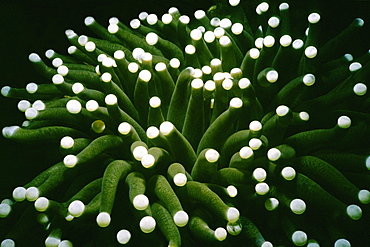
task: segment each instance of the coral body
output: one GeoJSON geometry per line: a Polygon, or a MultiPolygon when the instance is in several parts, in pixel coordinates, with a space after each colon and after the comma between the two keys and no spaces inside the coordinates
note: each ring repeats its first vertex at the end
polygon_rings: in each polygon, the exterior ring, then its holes
{"type": "Polygon", "coordinates": [[[108,28],[104,28],[92,17],[86,17],[85,24],[100,38],[88,37],[67,29],[66,34],[72,45],[68,49],[69,57],[50,50],[46,52],[50,65],[33,52],[28,58],[39,72],[53,83],[46,84],[29,83],[23,90],[6,86],[0,91],[5,97],[21,98],[18,107],[28,119],[20,126],[5,127],[2,132],[5,137],[15,141],[47,144],[60,147],[60,161],[41,173],[26,185],[15,188],[10,199],[4,199],[0,205],[0,216],[6,225],[19,216],[19,222],[2,235],[1,247],[24,246],[32,234],[40,234],[32,244],[50,246],[243,246],[348,246],[369,241],[368,230],[370,194],[368,190],[370,178],[369,137],[369,99],[367,91],[370,70],[369,53],[357,58],[348,53],[345,41],[360,34],[364,21],[358,18],[337,36],[325,41],[320,40],[321,16],[315,12],[308,15],[307,31],[295,36],[289,3],[273,4],[231,0],[213,7],[207,12],[198,10],[193,21],[173,7],[160,19],[154,14],[142,13],[127,26],[114,17],[110,19],[108,28]],[[254,17],[247,15],[251,8],[255,10],[254,17]]]}

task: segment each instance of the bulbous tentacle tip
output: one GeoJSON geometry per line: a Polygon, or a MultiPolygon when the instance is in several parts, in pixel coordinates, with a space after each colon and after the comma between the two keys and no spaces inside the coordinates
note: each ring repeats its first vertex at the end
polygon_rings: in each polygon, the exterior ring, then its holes
{"type": "Polygon", "coordinates": [[[102,213],[99,213],[96,219],[97,224],[101,227],[105,227],[109,226],[109,225],[111,221],[111,217],[109,213],[105,212],[100,212],[102,213]]]}
{"type": "Polygon", "coordinates": [[[11,239],[6,239],[2,241],[0,246],[3,247],[15,247],[16,245],[15,246],[15,241],[11,239]]]}
{"type": "Polygon", "coordinates": [[[12,126],[8,127],[4,127],[2,131],[2,135],[6,138],[11,138],[20,127],[18,126],[12,126]]]}

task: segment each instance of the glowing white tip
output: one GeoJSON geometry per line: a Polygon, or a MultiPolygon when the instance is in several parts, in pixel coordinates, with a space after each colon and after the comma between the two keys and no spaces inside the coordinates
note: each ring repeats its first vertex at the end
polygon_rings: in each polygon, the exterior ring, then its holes
{"type": "Polygon", "coordinates": [[[69,149],[73,147],[74,145],[74,140],[73,138],[69,136],[66,136],[62,138],[60,142],[60,147],[62,147],[64,149],[69,149]]]}
{"type": "Polygon", "coordinates": [[[11,138],[14,134],[16,131],[17,130],[21,128],[18,126],[10,126],[8,127],[4,127],[2,131],[2,135],[6,138],[11,138]]]}
{"type": "Polygon", "coordinates": [[[294,49],[298,50],[299,49],[303,47],[304,43],[301,39],[296,39],[293,43],[292,45],[294,49]]]}
{"type": "Polygon", "coordinates": [[[150,97],[149,104],[152,108],[159,108],[157,107],[161,106],[161,101],[159,97],[155,96],[151,98],[150,97]]]}
{"type": "Polygon", "coordinates": [[[134,19],[130,21],[130,26],[132,29],[136,29],[140,27],[141,25],[141,23],[139,19],[134,19]]]}
{"type": "Polygon", "coordinates": [[[29,56],[29,61],[36,63],[36,62],[40,62],[41,60],[40,56],[39,55],[35,53],[31,53],[29,56]]]}
{"type": "Polygon", "coordinates": [[[85,104],[86,109],[90,112],[96,111],[99,107],[99,103],[98,105],[97,101],[93,100],[88,100],[90,101],[86,102],[86,106],[85,104]]]}
{"type": "Polygon", "coordinates": [[[360,190],[358,194],[358,197],[361,203],[366,204],[370,203],[370,192],[368,190],[362,189],[364,190],[360,190]]]}
{"type": "Polygon", "coordinates": [[[63,161],[64,165],[69,168],[72,168],[77,164],[78,160],[77,156],[71,154],[66,156],[65,157],[63,161]]]}
{"type": "Polygon", "coordinates": [[[39,197],[40,192],[39,192],[38,188],[34,187],[31,187],[26,190],[26,199],[31,202],[32,202],[38,199],[39,197]]]}
{"type": "Polygon", "coordinates": [[[368,170],[370,170],[370,156],[368,156],[365,161],[365,165],[368,170]]]}
{"type": "Polygon", "coordinates": [[[168,24],[172,22],[173,20],[173,18],[171,14],[165,13],[164,16],[163,14],[161,19],[164,24],[168,24]]]}
{"type": "Polygon", "coordinates": [[[288,109],[290,108],[284,105],[280,105],[282,106],[278,106],[276,109],[276,113],[278,116],[282,117],[288,114],[290,110],[288,109]]]}
{"type": "Polygon", "coordinates": [[[1,247],[15,247],[15,242],[11,239],[6,239],[1,242],[1,247]]]}
{"type": "Polygon", "coordinates": [[[140,228],[144,233],[148,233],[152,232],[155,228],[156,226],[156,222],[154,218],[150,216],[146,216],[141,219],[139,224],[140,228]]]}
{"type": "Polygon", "coordinates": [[[315,76],[312,74],[306,74],[303,78],[303,83],[307,86],[312,86],[315,82],[315,76]]]}
{"type": "Polygon", "coordinates": [[[308,121],[310,116],[309,115],[307,112],[300,112],[299,115],[300,119],[304,121],[308,121]]]}
{"type": "Polygon", "coordinates": [[[18,104],[17,106],[18,108],[21,112],[25,112],[27,109],[31,107],[31,103],[29,101],[25,100],[21,100],[18,104]]]}
{"type": "Polygon", "coordinates": [[[143,70],[141,71],[140,71],[138,76],[141,80],[145,82],[149,82],[152,76],[151,72],[148,70],[143,70]]]}
{"type": "Polygon", "coordinates": [[[85,206],[83,202],[79,200],[74,200],[76,201],[71,202],[69,206],[68,207],[68,211],[72,216],[76,217],[80,217],[83,213],[85,209],[85,206]]]}
{"type": "Polygon", "coordinates": [[[196,51],[196,50],[195,46],[191,45],[187,45],[185,48],[185,52],[186,54],[190,54],[190,55],[195,53],[196,51]]]}
{"type": "Polygon", "coordinates": [[[258,182],[262,182],[266,179],[267,175],[267,171],[266,173],[265,169],[261,168],[257,168],[253,171],[253,175],[254,179],[258,181],[258,182]]]}
{"type": "Polygon", "coordinates": [[[166,70],[166,64],[162,62],[160,62],[155,65],[155,69],[157,72],[161,72],[166,70]]]}
{"type": "Polygon", "coordinates": [[[367,91],[367,86],[365,84],[361,83],[357,83],[353,88],[354,93],[359,96],[365,95],[367,91]]]}
{"type": "Polygon", "coordinates": [[[340,118],[339,116],[337,123],[340,128],[346,129],[350,127],[351,125],[351,119],[349,117],[345,116],[341,116],[340,118]]]}
{"type": "Polygon", "coordinates": [[[295,199],[291,201],[290,205],[290,209],[291,209],[293,213],[298,214],[298,215],[304,213],[306,209],[306,205],[304,201],[300,199],[295,199]]]}
{"type": "Polygon", "coordinates": [[[275,39],[274,37],[269,35],[270,36],[266,36],[263,40],[263,45],[266,47],[272,47],[275,43],[275,39]]]}
{"type": "Polygon", "coordinates": [[[250,80],[247,78],[241,78],[238,83],[239,88],[242,89],[248,88],[251,84],[250,80]]]}
{"type": "Polygon", "coordinates": [[[0,218],[4,218],[8,216],[10,214],[11,210],[11,206],[9,204],[5,203],[1,203],[0,206],[0,218]]]}
{"type": "Polygon", "coordinates": [[[144,210],[148,207],[149,203],[149,201],[148,197],[143,194],[138,194],[140,195],[135,196],[133,200],[133,207],[134,205],[135,209],[140,210],[144,210]]]}
{"type": "Polygon", "coordinates": [[[273,83],[277,81],[278,79],[278,72],[274,70],[270,70],[272,71],[267,72],[266,77],[267,81],[271,83],[273,83]]]}
{"type": "Polygon", "coordinates": [[[84,21],[85,25],[89,26],[90,25],[94,23],[95,21],[95,19],[93,17],[89,16],[87,17],[86,17],[84,21]]]}
{"type": "Polygon", "coordinates": [[[238,191],[236,187],[232,185],[229,185],[226,189],[228,194],[231,198],[236,197],[238,193],[238,191]]]}
{"type": "Polygon", "coordinates": [[[140,20],[145,20],[148,16],[149,14],[146,12],[142,12],[138,14],[140,15],[138,16],[140,20]]]}
{"type": "Polygon", "coordinates": [[[32,83],[29,83],[26,85],[26,89],[28,93],[32,94],[36,92],[38,88],[38,85],[36,83],[30,82],[32,83]]]}
{"type": "Polygon", "coordinates": [[[218,152],[217,151],[213,149],[210,149],[205,152],[205,157],[208,162],[212,163],[217,162],[220,156],[218,152]]]}
{"type": "Polygon", "coordinates": [[[45,197],[41,197],[37,199],[34,204],[35,208],[37,211],[42,212],[46,211],[50,204],[50,201],[45,197]]]}
{"type": "Polygon", "coordinates": [[[307,234],[305,232],[301,231],[295,231],[292,235],[292,239],[293,243],[297,246],[302,246],[306,244],[307,242],[307,234]]]}
{"type": "Polygon", "coordinates": [[[268,159],[271,161],[276,161],[281,157],[281,153],[279,149],[275,148],[272,148],[268,150],[267,155],[268,159]]]}
{"type": "Polygon", "coordinates": [[[32,104],[32,108],[33,108],[39,111],[42,110],[44,110],[46,108],[45,103],[44,104],[41,100],[37,100],[32,104]]]}
{"type": "Polygon", "coordinates": [[[52,78],[52,80],[53,84],[58,85],[63,83],[64,81],[64,80],[63,76],[59,74],[55,74],[52,78]]]}
{"type": "Polygon", "coordinates": [[[259,183],[257,183],[255,187],[255,189],[256,193],[260,195],[264,195],[268,193],[269,191],[269,185],[267,183],[261,182],[259,183]]]}
{"type": "Polygon", "coordinates": [[[362,67],[361,63],[357,62],[354,62],[350,64],[349,69],[351,72],[354,72],[362,68],[362,67]]]}
{"type": "Polygon", "coordinates": [[[260,139],[256,138],[252,138],[249,142],[249,147],[253,150],[258,150],[262,145],[262,141],[260,139]]]}
{"type": "Polygon", "coordinates": [[[171,122],[166,121],[161,124],[159,130],[160,128],[160,132],[164,135],[167,135],[171,133],[171,131],[173,131],[175,127],[174,126],[171,122]]]}
{"type": "Polygon", "coordinates": [[[146,21],[147,21],[149,25],[154,25],[158,22],[158,18],[157,15],[153,14],[149,14],[146,19],[146,21]]]}
{"type": "Polygon", "coordinates": [[[144,156],[148,154],[148,149],[147,151],[146,147],[142,146],[138,146],[134,148],[133,153],[134,158],[138,161],[142,161],[141,160],[144,156]]]}
{"type": "Polygon", "coordinates": [[[97,224],[101,227],[106,227],[110,224],[111,220],[110,214],[106,212],[103,212],[99,213],[96,219],[97,224]]]}
{"type": "Polygon", "coordinates": [[[272,243],[268,241],[266,241],[262,243],[261,247],[273,247],[272,243]]]}
{"type": "Polygon", "coordinates": [[[240,2],[240,0],[229,0],[229,4],[232,6],[237,6],[240,2]]]}
{"type": "Polygon", "coordinates": [[[278,207],[279,203],[278,199],[274,198],[268,198],[265,202],[265,207],[268,211],[272,211],[276,209],[278,207]]]}
{"type": "Polygon", "coordinates": [[[240,215],[239,210],[234,207],[230,207],[227,211],[226,216],[228,221],[231,222],[236,222],[239,218],[240,215]]]}
{"type": "Polygon", "coordinates": [[[308,46],[305,50],[305,54],[307,58],[313,58],[317,55],[317,51],[318,52],[316,47],[312,46],[308,46]]]}
{"type": "Polygon", "coordinates": [[[54,58],[52,61],[52,65],[57,68],[61,66],[62,64],[63,66],[63,60],[60,58],[54,58]]]}
{"type": "Polygon", "coordinates": [[[351,245],[349,241],[345,239],[339,239],[334,243],[334,247],[351,247],[351,245]]]}
{"type": "Polygon", "coordinates": [[[230,100],[230,107],[234,108],[238,108],[242,107],[243,103],[243,101],[239,98],[236,97],[230,100]]]}
{"type": "Polygon", "coordinates": [[[173,217],[175,224],[179,227],[184,227],[188,222],[189,218],[188,214],[184,211],[178,211],[178,213],[177,211],[173,217]]]}
{"type": "Polygon", "coordinates": [[[73,247],[73,245],[71,241],[67,240],[64,240],[60,242],[58,246],[59,247],[73,247]]]}
{"type": "Polygon", "coordinates": [[[225,240],[227,236],[227,232],[226,229],[222,228],[224,227],[219,227],[215,230],[214,234],[215,238],[219,241],[221,241],[225,240]]]}
{"type": "Polygon", "coordinates": [[[107,83],[111,81],[112,79],[112,75],[108,72],[106,72],[102,74],[101,79],[102,81],[107,83]]]}
{"type": "Polygon", "coordinates": [[[183,173],[178,173],[173,177],[173,181],[175,185],[180,187],[183,186],[187,183],[187,178],[185,174],[183,173]]]}
{"type": "Polygon", "coordinates": [[[292,39],[290,35],[284,35],[280,38],[280,42],[281,46],[285,47],[289,47],[287,46],[291,45],[292,41],[292,39]]]}
{"type": "Polygon", "coordinates": [[[119,30],[119,26],[117,24],[111,23],[108,27],[108,29],[109,33],[114,34],[118,32],[119,30]]]}
{"type": "Polygon", "coordinates": [[[146,155],[142,157],[141,162],[142,166],[145,168],[151,168],[155,163],[155,158],[154,156],[150,154],[146,154],[146,155]]]}
{"type": "Polygon", "coordinates": [[[23,187],[18,187],[14,189],[12,195],[14,200],[20,202],[24,200],[25,200],[26,196],[26,189],[23,187]]]}
{"type": "Polygon", "coordinates": [[[3,88],[2,86],[1,93],[2,95],[6,97],[6,95],[7,97],[9,93],[11,89],[12,88],[8,86],[4,86],[3,88]]]}
{"type": "Polygon", "coordinates": [[[232,23],[230,19],[228,18],[224,18],[220,21],[219,25],[220,27],[226,29],[231,27],[232,23]]]}
{"type": "Polygon", "coordinates": [[[311,13],[308,17],[308,21],[312,24],[314,24],[320,21],[320,17],[321,18],[319,14],[317,13],[311,13]]]}
{"type": "Polygon", "coordinates": [[[286,180],[290,181],[294,179],[296,175],[296,172],[294,168],[290,167],[284,167],[281,172],[282,177],[286,180]]]}
{"type": "Polygon", "coordinates": [[[61,76],[66,76],[69,72],[68,66],[67,68],[65,65],[61,65],[63,66],[59,66],[57,70],[58,74],[63,75],[61,76]]]}
{"type": "Polygon", "coordinates": [[[349,205],[346,210],[347,214],[351,219],[356,220],[360,219],[362,216],[362,210],[359,206],[352,204],[353,205],[349,205]]]}
{"type": "Polygon", "coordinates": [[[120,230],[117,234],[116,238],[117,238],[118,243],[122,244],[126,244],[130,241],[131,237],[131,233],[127,230],[123,229],[124,230],[120,230]]]}
{"type": "Polygon", "coordinates": [[[31,120],[37,117],[39,113],[38,110],[37,110],[34,108],[28,108],[25,112],[25,117],[29,120],[31,120]]]}
{"type": "Polygon", "coordinates": [[[307,246],[308,247],[320,247],[319,243],[314,240],[309,240],[307,246]]]}
{"type": "Polygon", "coordinates": [[[52,237],[50,236],[46,238],[45,243],[45,247],[59,247],[57,246],[61,243],[61,239],[60,239],[56,237],[52,237]]]}
{"type": "Polygon", "coordinates": [[[179,59],[175,58],[172,58],[169,63],[169,65],[173,68],[179,68],[181,64],[179,59]]]}
{"type": "Polygon", "coordinates": [[[122,122],[118,127],[119,134],[120,132],[122,135],[126,135],[130,133],[131,131],[131,126],[130,124],[126,122],[122,122]]]}
{"type": "Polygon", "coordinates": [[[67,110],[72,114],[77,114],[82,111],[82,106],[80,102],[76,100],[69,100],[66,105],[67,110]]]}
{"type": "Polygon", "coordinates": [[[105,98],[105,103],[108,105],[114,105],[118,103],[118,101],[117,97],[113,94],[108,94],[105,98]]]}
{"type": "MultiPolygon", "coordinates": [[[[219,41],[220,45],[226,47],[230,45],[231,45],[231,41],[229,37],[227,36],[224,36],[220,37],[219,41]]],[[[217,38],[217,35],[216,36],[217,38]]]]}
{"type": "Polygon", "coordinates": [[[272,17],[268,20],[268,24],[270,27],[274,28],[278,27],[280,23],[280,19],[277,17],[274,16],[272,17]]]}
{"type": "Polygon", "coordinates": [[[146,132],[147,137],[150,139],[151,139],[155,138],[159,136],[160,132],[158,128],[154,126],[152,126],[148,128],[146,132]]]}
{"type": "Polygon", "coordinates": [[[146,42],[150,45],[154,45],[158,42],[159,38],[157,34],[153,33],[148,33],[146,37],[146,42]]]}
{"type": "Polygon", "coordinates": [[[206,31],[203,35],[204,40],[208,43],[212,43],[215,39],[216,38],[214,33],[211,31],[206,31]]]}

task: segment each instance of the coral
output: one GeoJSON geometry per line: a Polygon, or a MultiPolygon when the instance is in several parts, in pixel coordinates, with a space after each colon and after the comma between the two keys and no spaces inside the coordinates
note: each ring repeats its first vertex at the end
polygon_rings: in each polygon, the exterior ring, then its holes
{"type": "Polygon", "coordinates": [[[85,18],[85,24],[98,38],[78,34],[69,28],[65,33],[70,44],[67,56],[48,49],[43,60],[37,53],[31,53],[28,58],[38,72],[52,83],[29,83],[24,89],[5,86],[1,89],[2,96],[21,99],[17,106],[27,119],[22,125],[5,127],[2,132],[3,136],[15,142],[43,145],[59,149],[54,158],[58,161],[27,183],[14,189],[10,198],[2,200],[0,207],[2,247],[21,246],[56,246],[244,246],[355,246],[368,241],[370,161],[369,99],[367,89],[369,82],[369,54],[350,54],[356,44],[347,41],[362,36],[364,21],[358,17],[343,31],[327,39],[322,36],[324,19],[318,11],[309,12],[306,21],[297,20],[289,4],[231,0],[220,2],[207,11],[197,10],[192,20],[174,7],[161,17],[143,12],[127,26],[116,18],[110,18],[107,29],[92,17],[85,18]]]}

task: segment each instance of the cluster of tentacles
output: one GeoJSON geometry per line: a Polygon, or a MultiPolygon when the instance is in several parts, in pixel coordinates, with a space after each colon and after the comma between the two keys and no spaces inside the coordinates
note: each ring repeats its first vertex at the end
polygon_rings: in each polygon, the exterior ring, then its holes
{"type": "Polygon", "coordinates": [[[60,147],[60,161],[41,173],[27,184],[14,189],[11,199],[4,199],[0,205],[0,224],[9,224],[9,231],[0,233],[2,247],[31,245],[41,246],[44,242],[46,246],[149,246],[348,246],[370,240],[366,233],[369,228],[370,176],[369,140],[370,102],[367,91],[370,69],[370,53],[355,58],[346,47],[346,41],[361,34],[363,19],[357,19],[338,35],[324,42],[320,38],[322,17],[315,12],[308,15],[307,29],[293,37],[294,22],[287,3],[276,4],[231,1],[211,8],[208,13],[198,9],[193,20],[172,8],[159,19],[155,14],[142,13],[127,26],[115,18],[111,18],[106,29],[92,17],[87,17],[84,24],[100,38],[88,37],[67,29],[66,36],[72,45],[68,49],[69,57],[50,50],[46,51],[47,62],[33,52],[28,58],[39,72],[52,82],[47,84],[30,83],[24,88],[2,87],[1,94],[7,97],[21,98],[17,108],[24,113],[27,120],[20,126],[5,127],[2,132],[5,137],[15,141],[60,147]],[[254,15],[244,15],[251,8],[255,9],[254,15]]]}

